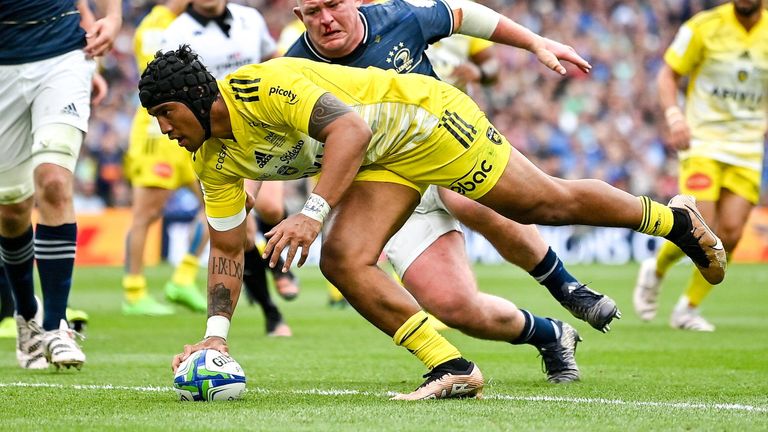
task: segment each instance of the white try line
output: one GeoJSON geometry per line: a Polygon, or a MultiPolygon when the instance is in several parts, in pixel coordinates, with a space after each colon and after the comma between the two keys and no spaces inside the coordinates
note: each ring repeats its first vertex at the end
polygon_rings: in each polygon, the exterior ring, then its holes
{"type": "MultiPolygon", "coordinates": [[[[601,405],[611,405],[635,407],[669,408],[683,410],[729,411],[738,411],[760,413],[768,413],[768,407],[739,404],[712,403],[633,401],[617,399],[544,396],[518,396],[497,394],[495,395],[485,395],[484,399],[530,402],[548,402],[601,405]]],[[[173,392],[173,387],[147,386],[131,386],[74,384],[66,385],[60,384],[12,382],[10,383],[0,383],[0,388],[8,387],[23,388],[46,388],[84,390],[111,390],[145,392],[173,392]]],[[[260,394],[284,394],[334,396],[359,395],[363,396],[384,397],[395,396],[395,392],[380,393],[340,389],[314,389],[278,391],[256,387],[245,391],[260,394]]]]}

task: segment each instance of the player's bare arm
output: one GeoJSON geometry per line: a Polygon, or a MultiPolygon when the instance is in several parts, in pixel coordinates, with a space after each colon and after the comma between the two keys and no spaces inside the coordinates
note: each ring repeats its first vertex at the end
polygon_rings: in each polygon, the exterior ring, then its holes
{"type": "Polygon", "coordinates": [[[586,73],[591,70],[591,65],[584,59],[571,47],[539,35],[510,19],[482,5],[466,0],[446,0],[453,11],[454,19],[454,32],[484,39],[503,44],[525,49],[536,55],[539,61],[549,68],[561,74],[565,74],[566,70],[558,60],[563,60],[573,64],[586,73]]]}
{"type": "Polygon", "coordinates": [[[297,266],[302,266],[308,255],[309,247],[320,232],[323,220],[332,207],[338,203],[351,184],[361,165],[364,153],[370,141],[372,133],[367,123],[356,113],[332,94],[326,93],[318,99],[313,109],[309,121],[308,131],[311,137],[325,143],[325,152],[323,158],[323,173],[310,198],[301,213],[290,216],[265,235],[269,238],[264,254],[265,258],[270,256],[270,268],[275,266],[283,249],[288,248],[288,253],[282,271],[288,271],[299,249],[302,251],[297,266]]]}
{"type": "Polygon", "coordinates": [[[668,142],[669,146],[676,150],[685,150],[689,148],[690,144],[691,133],[684,114],[677,104],[678,87],[682,77],[672,69],[666,62],[660,69],[657,76],[657,85],[661,107],[664,113],[667,126],[669,131],[668,142]]]}
{"type": "Polygon", "coordinates": [[[87,44],[84,50],[88,56],[93,57],[99,56],[105,54],[111,47],[122,25],[122,2],[119,0],[101,0],[97,2],[100,10],[104,15],[103,18],[97,20],[91,27],[86,35],[87,44]]]}

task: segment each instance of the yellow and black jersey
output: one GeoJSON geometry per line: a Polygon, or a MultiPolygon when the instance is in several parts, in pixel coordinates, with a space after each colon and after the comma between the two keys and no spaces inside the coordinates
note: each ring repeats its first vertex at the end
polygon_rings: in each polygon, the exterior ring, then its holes
{"type": "Polygon", "coordinates": [[[748,32],[737,20],[732,2],[730,2],[716,8],[699,13],[681,27],[664,56],[666,62],[677,74],[689,76],[686,104],[686,117],[692,133],[691,149],[681,153],[681,158],[704,157],[759,170],[762,162],[764,137],[768,126],[768,12],[764,11],[760,20],[748,32]]]}
{"type": "MultiPolygon", "coordinates": [[[[325,64],[297,58],[279,58],[261,64],[245,66],[217,83],[229,110],[234,140],[211,138],[193,155],[195,170],[203,186],[209,219],[230,218],[242,211],[245,200],[241,179],[270,180],[294,179],[314,175],[321,170],[324,144],[308,137],[310,115],[319,98],[328,91],[356,111],[371,127],[373,135],[363,161],[362,166],[415,165],[402,170],[418,174],[439,172],[479,137],[488,134],[500,145],[501,139],[490,132],[486,117],[469,98],[458,90],[433,78],[416,74],[403,75],[375,68],[365,69],[325,64]],[[435,156],[433,144],[439,140],[459,150],[455,157],[449,150],[435,156]]],[[[466,173],[457,173],[453,178],[459,178],[466,173]]]]}

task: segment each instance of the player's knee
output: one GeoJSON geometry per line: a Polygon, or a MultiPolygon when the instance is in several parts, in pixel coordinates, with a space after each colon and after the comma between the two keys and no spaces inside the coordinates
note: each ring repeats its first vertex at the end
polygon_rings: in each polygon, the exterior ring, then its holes
{"type": "Polygon", "coordinates": [[[19,203],[0,206],[0,232],[9,237],[16,237],[22,234],[29,227],[30,223],[31,211],[33,206],[34,200],[31,198],[19,203]]]}
{"type": "Polygon", "coordinates": [[[473,324],[478,318],[478,312],[474,306],[472,299],[459,296],[443,296],[440,300],[432,302],[429,307],[429,312],[436,316],[437,318],[450,327],[461,330],[467,328],[471,328],[473,324]]]}
{"type": "Polygon", "coordinates": [[[73,181],[71,172],[57,166],[49,165],[44,165],[36,168],[36,183],[37,197],[41,205],[46,205],[56,208],[66,206],[72,202],[73,190],[73,181]]]}

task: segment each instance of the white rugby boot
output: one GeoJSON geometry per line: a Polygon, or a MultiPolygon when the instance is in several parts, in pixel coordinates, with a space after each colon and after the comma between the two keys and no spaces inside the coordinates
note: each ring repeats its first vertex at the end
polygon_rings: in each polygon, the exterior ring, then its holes
{"type": "Polygon", "coordinates": [[[43,336],[44,332],[41,326],[43,311],[39,299],[35,297],[38,307],[35,316],[29,320],[25,320],[21,315],[15,314],[14,316],[17,328],[17,337],[16,354],[18,363],[22,368],[29,369],[46,369],[48,365],[43,346],[43,336]]]}
{"type": "Polygon", "coordinates": [[[671,314],[670,321],[670,326],[677,329],[702,332],[714,332],[716,327],[700,315],[700,311],[698,307],[694,308],[688,306],[688,300],[686,297],[682,297],[671,314]]]}
{"type": "Polygon", "coordinates": [[[658,298],[660,290],[661,281],[656,272],[656,257],[651,257],[642,261],[638,274],[636,284],[633,293],[633,301],[634,309],[639,318],[644,321],[650,321],[656,316],[658,307],[658,298]]]}
{"type": "Polygon", "coordinates": [[[63,318],[60,322],[59,329],[45,332],[43,336],[43,344],[48,361],[58,369],[64,366],[68,368],[73,366],[80,370],[85,362],[86,357],[74,337],[84,338],[82,335],[69,328],[69,326],[63,318]]]}

